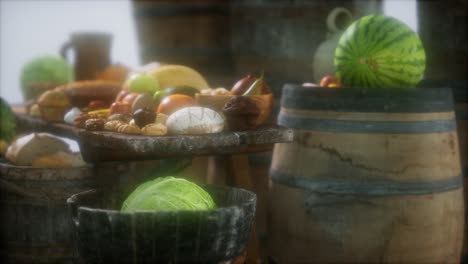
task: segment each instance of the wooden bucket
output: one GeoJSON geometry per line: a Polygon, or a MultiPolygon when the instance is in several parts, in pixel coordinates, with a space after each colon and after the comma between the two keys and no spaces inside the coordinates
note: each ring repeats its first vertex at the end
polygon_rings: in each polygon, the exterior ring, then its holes
{"type": "Polygon", "coordinates": [[[280,262],[357,263],[392,262],[415,263],[459,263],[462,248],[464,221],[464,209],[461,170],[455,118],[451,89],[380,89],[363,91],[350,88],[336,89],[315,88],[286,85],[283,91],[282,106],[279,116],[279,124],[296,129],[294,144],[276,144],[270,171],[272,186],[270,191],[271,215],[269,238],[271,256],[280,262]]]}
{"type": "Polygon", "coordinates": [[[2,212],[2,218],[0,218],[2,247],[0,253],[0,257],[10,263],[75,263],[76,259],[75,245],[73,241],[73,227],[66,202],[66,199],[74,194],[96,188],[100,191],[104,202],[113,204],[125,198],[136,186],[149,179],[161,175],[168,175],[188,165],[185,160],[173,160],[169,161],[153,161],[107,162],[99,163],[91,166],[72,168],[38,168],[26,166],[14,166],[2,161],[0,165],[0,204],[2,212]]]}
{"type": "Polygon", "coordinates": [[[66,200],[72,194],[89,189],[94,187],[92,167],[60,168],[49,169],[10,165],[1,161],[0,166],[0,209],[3,215],[0,219],[1,237],[2,243],[0,253],[0,258],[8,263],[73,263],[74,249],[72,230],[66,200]]]}
{"type": "Polygon", "coordinates": [[[67,200],[75,225],[76,239],[80,260],[85,263],[217,263],[234,259],[242,255],[245,250],[255,215],[256,194],[242,189],[210,186],[204,186],[205,190],[211,194],[218,208],[210,210],[194,211],[149,211],[130,213],[120,212],[122,200],[115,204],[109,203],[102,199],[101,193],[92,190],[74,195],[67,200]]]}
{"type": "MultiPolygon", "coordinates": [[[[151,1],[133,1],[133,10],[140,50],[140,56],[143,63],[156,62],[168,64],[182,64],[193,68],[200,72],[212,85],[218,85],[227,76],[231,75],[232,65],[230,46],[230,37],[229,0],[208,0],[194,1],[184,0],[180,1],[160,0],[151,1]]],[[[233,80],[228,79],[231,85],[233,80]]]]}

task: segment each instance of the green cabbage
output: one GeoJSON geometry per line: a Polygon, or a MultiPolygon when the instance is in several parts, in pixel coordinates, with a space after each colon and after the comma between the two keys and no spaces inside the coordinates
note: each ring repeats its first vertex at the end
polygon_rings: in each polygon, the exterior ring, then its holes
{"type": "Polygon", "coordinates": [[[208,193],[196,184],[184,179],[169,176],[167,177],[162,177],[140,185],[130,194],[124,202],[122,208],[122,212],[130,212],[143,210],[162,211],[185,210],[203,210],[212,209],[216,207],[215,203],[208,193]]]}
{"type": "Polygon", "coordinates": [[[0,97],[0,140],[3,140],[8,142],[15,136],[16,132],[16,123],[15,116],[11,109],[9,105],[5,100],[0,97]]]}
{"type": "Polygon", "coordinates": [[[74,76],[72,67],[68,63],[66,60],[61,57],[53,55],[46,55],[34,58],[25,65],[23,66],[21,74],[21,86],[24,94],[30,94],[29,88],[31,83],[52,83],[57,85],[67,83],[73,81],[74,76]]]}

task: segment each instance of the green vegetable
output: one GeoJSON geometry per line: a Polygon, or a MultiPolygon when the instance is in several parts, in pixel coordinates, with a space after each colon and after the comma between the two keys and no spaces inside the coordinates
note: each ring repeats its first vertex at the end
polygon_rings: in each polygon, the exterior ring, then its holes
{"type": "Polygon", "coordinates": [[[3,140],[8,142],[15,136],[16,132],[16,123],[15,116],[9,105],[5,100],[0,97],[0,140],[3,140]]]}
{"type": "Polygon", "coordinates": [[[66,83],[73,81],[73,70],[71,66],[61,57],[52,55],[46,55],[44,56],[36,57],[23,66],[21,74],[21,85],[24,96],[28,99],[35,97],[37,94],[31,86],[31,84],[40,83],[48,83],[58,85],[66,83]]]}
{"type": "Polygon", "coordinates": [[[184,179],[169,176],[167,177],[162,177],[143,184],[137,187],[127,198],[124,202],[122,208],[122,212],[131,212],[143,210],[160,211],[185,210],[206,210],[215,208],[216,206],[213,200],[209,194],[196,184],[184,179]]]}
{"type": "Polygon", "coordinates": [[[336,74],[344,86],[349,87],[360,87],[364,88],[373,87],[399,87],[404,88],[415,87],[418,82],[422,79],[426,64],[425,50],[418,35],[402,22],[394,18],[382,15],[368,15],[358,20],[349,26],[343,34],[335,51],[335,60],[336,74]]]}

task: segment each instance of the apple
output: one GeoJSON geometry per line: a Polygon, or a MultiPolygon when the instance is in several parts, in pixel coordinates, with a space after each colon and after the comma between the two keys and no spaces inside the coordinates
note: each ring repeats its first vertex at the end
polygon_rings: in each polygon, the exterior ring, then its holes
{"type": "Polygon", "coordinates": [[[118,102],[122,101],[125,96],[129,94],[130,93],[126,90],[121,90],[117,95],[115,101],[118,102]]]}
{"type": "Polygon", "coordinates": [[[231,89],[231,93],[234,95],[243,95],[255,81],[257,78],[251,76],[251,74],[248,74],[247,76],[237,81],[231,89]]]}
{"type": "Polygon", "coordinates": [[[128,90],[129,92],[140,93],[147,93],[151,95],[153,95],[156,91],[160,89],[160,86],[158,81],[153,77],[147,74],[141,73],[135,73],[130,77],[126,84],[128,85],[128,90]]]}
{"type": "Polygon", "coordinates": [[[116,113],[125,114],[130,114],[131,112],[131,104],[124,102],[114,102],[110,107],[110,114],[118,114],[116,113]]]}
{"type": "Polygon", "coordinates": [[[128,103],[130,105],[132,105],[135,100],[140,94],[138,93],[129,93],[123,97],[121,101],[121,102],[128,103]]]}
{"type": "Polygon", "coordinates": [[[321,79],[320,84],[321,87],[327,87],[334,88],[341,87],[341,83],[339,79],[334,76],[328,75],[326,75],[321,79]]]}
{"type": "Polygon", "coordinates": [[[88,107],[89,109],[93,109],[94,110],[107,108],[109,105],[104,102],[105,101],[99,100],[93,100],[89,102],[88,107]]]}

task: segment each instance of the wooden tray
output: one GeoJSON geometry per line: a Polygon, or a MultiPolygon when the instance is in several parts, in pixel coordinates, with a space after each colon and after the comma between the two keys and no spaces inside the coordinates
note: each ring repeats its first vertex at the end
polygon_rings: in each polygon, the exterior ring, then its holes
{"type": "Polygon", "coordinates": [[[180,157],[211,155],[225,155],[258,152],[263,152],[272,150],[274,143],[287,142],[291,142],[293,138],[293,133],[291,129],[280,127],[266,127],[250,131],[228,132],[200,135],[147,136],[137,135],[129,135],[112,132],[95,132],[79,130],[78,134],[80,147],[83,158],[88,162],[117,161],[131,160],[162,159],[180,157]]]}
{"type": "Polygon", "coordinates": [[[224,155],[271,151],[274,143],[291,142],[293,138],[293,133],[292,129],[277,126],[263,127],[251,131],[225,132],[213,134],[197,135],[148,136],[138,135],[131,135],[105,131],[93,132],[81,129],[62,123],[52,123],[17,112],[16,115],[18,130],[22,132],[47,132],[72,139],[77,140],[80,146],[80,150],[84,160],[92,163],[110,161],[149,160],[207,155],[224,155]]]}
{"type": "Polygon", "coordinates": [[[30,116],[26,114],[15,112],[17,129],[20,133],[35,132],[47,132],[59,136],[65,137],[71,139],[78,140],[78,129],[73,126],[63,123],[54,123],[48,122],[42,119],[30,116]]]}
{"type": "Polygon", "coordinates": [[[89,164],[82,166],[77,167],[55,168],[47,168],[27,166],[22,166],[14,165],[2,158],[0,158],[0,171],[1,179],[14,180],[24,180],[47,181],[74,180],[78,180],[93,176],[94,172],[93,166],[89,164]]]}

